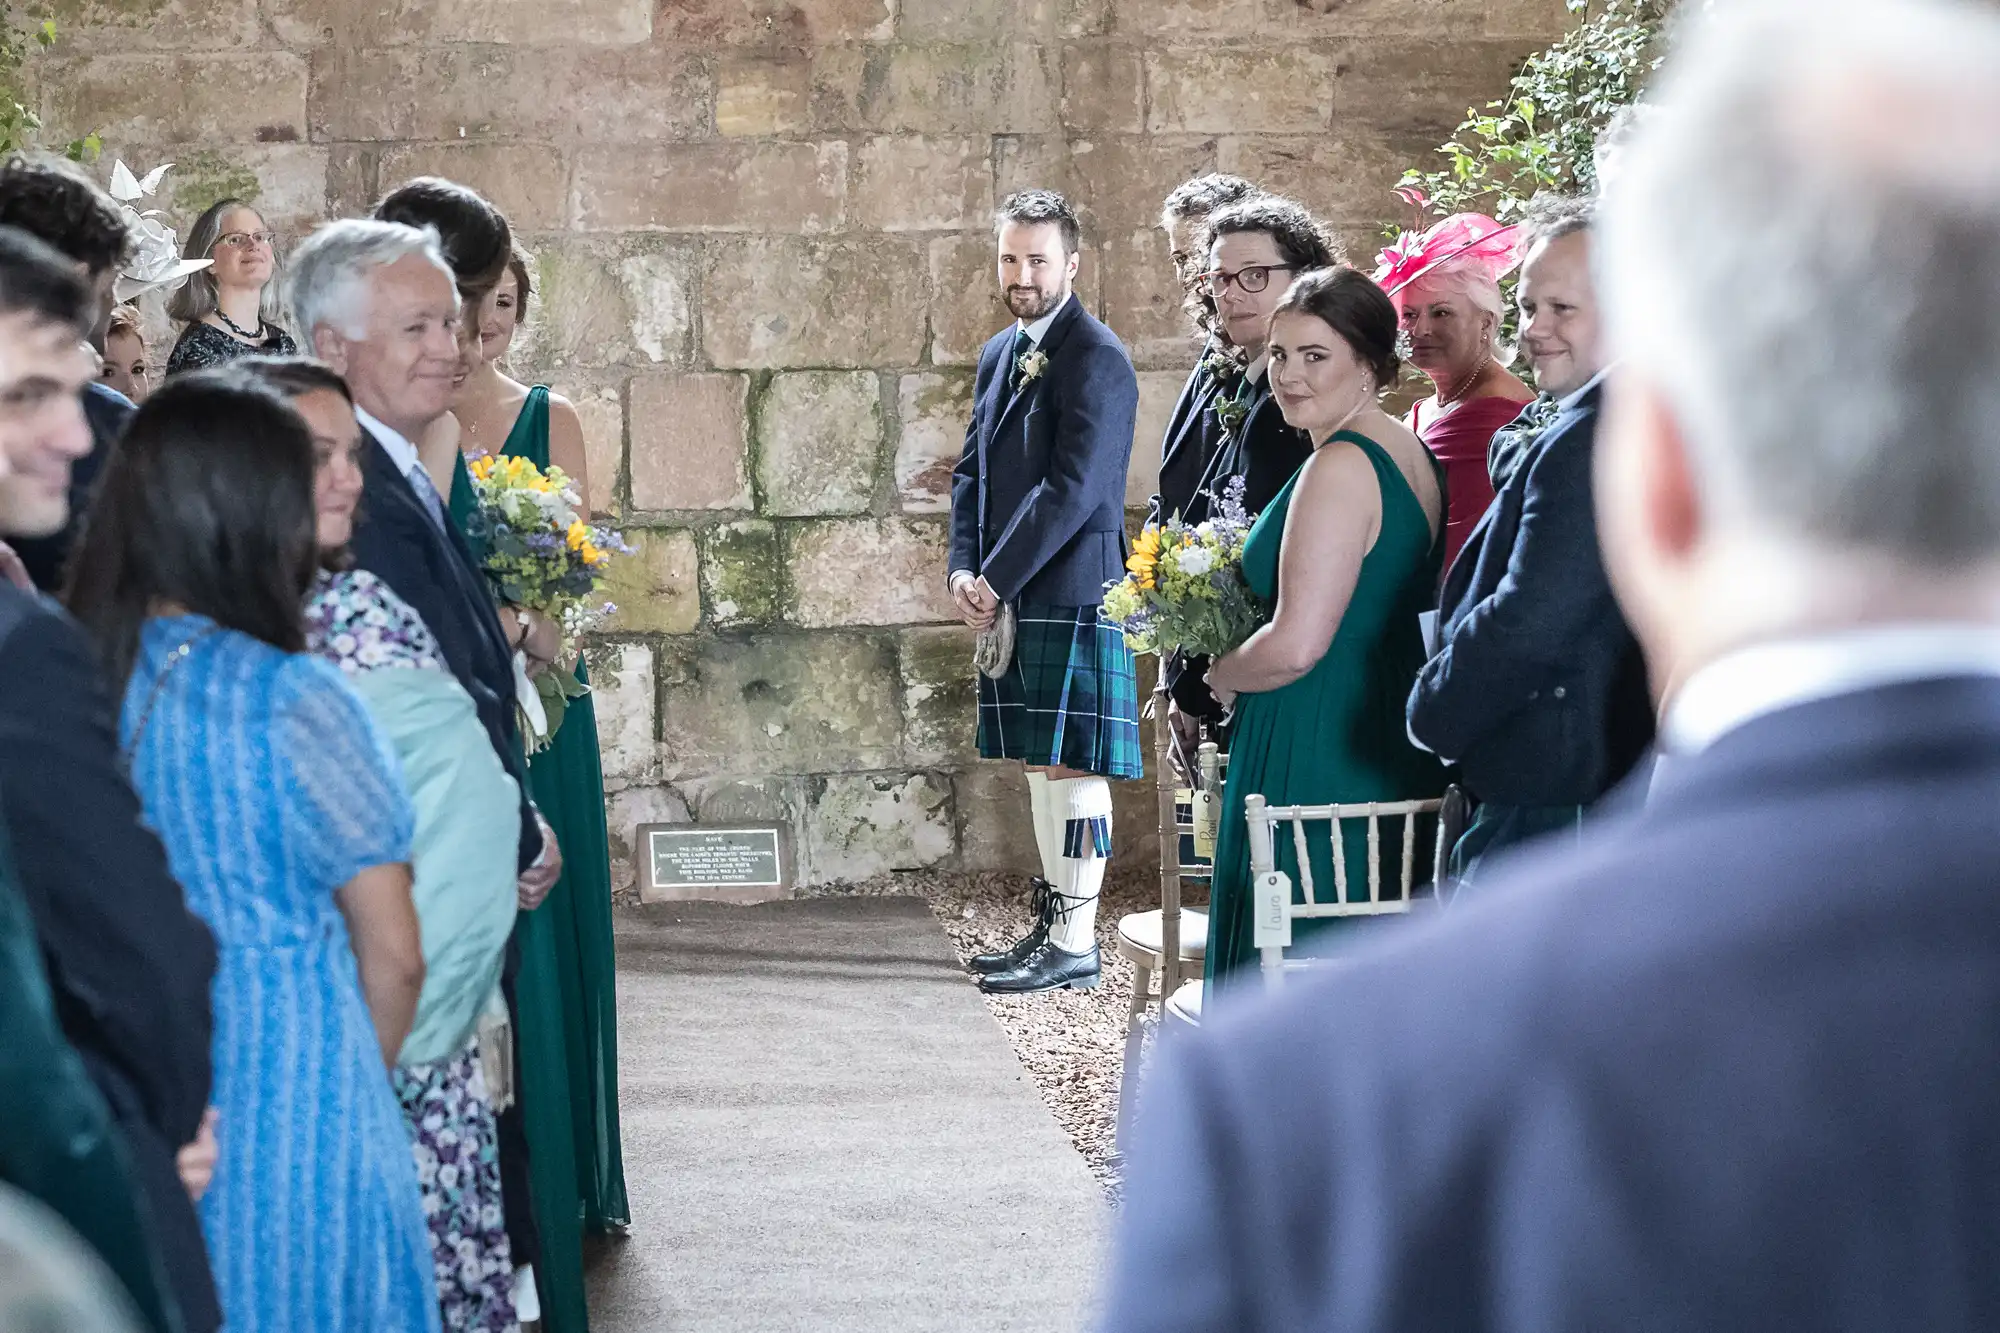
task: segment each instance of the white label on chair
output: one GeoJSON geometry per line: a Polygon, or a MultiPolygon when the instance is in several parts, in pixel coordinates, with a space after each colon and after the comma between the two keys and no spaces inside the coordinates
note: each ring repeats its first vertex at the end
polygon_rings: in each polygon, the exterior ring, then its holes
{"type": "Polygon", "coordinates": [[[1213,861],[1218,832],[1220,802],[1215,792],[1205,790],[1194,793],[1192,805],[1192,832],[1194,855],[1200,861],[1213,861]]]}
{"type": "Polygon", "coordinates": [[[1257,877],[1252,886],[1254,911],[1253,924],[1253,946],[1257,948],[1288,947],[1292,942],[1289,909],[1292,897],[1292,884],[1288,875],[1281,871],[1274,870],[1257,877]]]}

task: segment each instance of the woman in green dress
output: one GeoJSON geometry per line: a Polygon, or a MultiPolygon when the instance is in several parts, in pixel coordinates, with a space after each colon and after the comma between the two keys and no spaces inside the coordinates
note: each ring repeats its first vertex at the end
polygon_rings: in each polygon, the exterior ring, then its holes
{"type": "MultiPolygon", "coordinates": [[[[622,1168],[617,1091],[616,1026],[610,878],[604,788],[593,702],[588,693],[571,701],[549,746],[529,759],[533,798],[556,832],[564,857],[564,874],[539,913],[555,934],[578,1190],[583,1226],[593,1232],[621,1231],[631,1221],[622,1168]]],[[[464,525],[474,505],[464,457],[487,452],[524,457],[539,467],[560,466],[588,507],[590,483],[580,420],[573,405],[544,386],[524,386],[499,370],[532,291],[526,264],[518,253],[479,313],[479,356],[471,360],[452,409],[461,429],[449,496],[452,514],[464,525]]],[[[579,662],[576,679],[587,685],[586,668],[579,662]]]]}
{"type": "MultiPolygon", "coordinates": [[[[1254,958],[1245,797],[1256,792],[1277,806],[1435,798],[1446,786],[1442,765],[1409,742],[1404,705],[1425,658],[1419,616],[1433,606],[1442,553],[1443,475],[1419,439],[1378,407],[1378,393],[1396,379],[1397,312],[1378,286],[1353,269],[1337,268],[1302,274],[1275,310],[1268,346],[1273,387],[1288,423],[1311,434],[1315,453],[1261,515],[1247,539],[1243,570],[1254,592],[1276,605],[1272,621],[1212,665],[1207,680],[1219,699],[1234,708],[1230,761],[1217,848],[1205,971],[1209,987],[1227,990],[1256,973],[1241,965],[1254,958]]],[[[1330,902],[1335,882],[1330,828],[1311,828],[1307,843],[1317,900],[1330,902]]],[[[1368,852],[1365,827],[1342,830],[1349,899],[1366,899],[1368,852]]],[[[1400,864],[1399,824],[1384,822],[1381,853],[1391,867],[1400,864]]],[[[1303,892],[1291,838],[1279,838],[1276,861],[1303,892]]],[[[1294,932],[1351,924],[1355,918],[1299,922],[1294,932]]]]}

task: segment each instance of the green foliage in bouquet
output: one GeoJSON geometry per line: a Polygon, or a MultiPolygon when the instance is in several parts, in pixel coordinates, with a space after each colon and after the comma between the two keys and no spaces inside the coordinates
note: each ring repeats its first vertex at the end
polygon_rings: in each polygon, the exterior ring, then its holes
{"type": "Polygon", "coordinates": [[[1243,481],[1238,477],[1215,505],[1213,518],[1193,526],[1176,517],[1159,524],[1148,524],[1134,543],[1125,578],[1107,587],[1100,614],[1123,631],[1127,644],[1136,652],[1164,655],[1176,652],[1214,657],[1230,651],[1249,637],[1266,620],[1266,613],[1247,585],[1242,572],[1242,554],[1251,524],[1242,506],[1243,481]]]}

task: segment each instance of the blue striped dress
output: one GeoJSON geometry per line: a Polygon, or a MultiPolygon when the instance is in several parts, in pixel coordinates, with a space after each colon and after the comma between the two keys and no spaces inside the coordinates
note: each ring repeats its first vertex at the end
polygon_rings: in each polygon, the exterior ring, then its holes
{"type": "Polygon", "coordinates": [[[134,784],[194,910],[214,932],[221,956],[214,987],[214,1091],[220,1160],[200,1213],[229,1333],[430,1333],[440,1327],[431,1256],[410,1144],[369,1014],[335,891],[365,867],[409,859],[413,820],[398,768],[364,709],[332,667],[230,631],[213,632],[205,617],[157,617],[146,625],[120,720],[134,784]],[[134,747],[134,733],[172,652],[193,639],[189,654],[168,672],[134,747]]]}

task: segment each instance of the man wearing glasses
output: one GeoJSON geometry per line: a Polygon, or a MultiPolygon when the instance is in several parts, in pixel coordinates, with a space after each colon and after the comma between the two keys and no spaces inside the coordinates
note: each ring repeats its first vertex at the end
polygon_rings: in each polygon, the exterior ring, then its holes
{"type": "Polygon", "coordinates": [[[1340,262],[1324,228],[1298,203],[1266,195],[1225,207],[1209,218],[1207,272],[1199,276],[1215,302],[1224,333],[1246,358],[1245,372],[1210,404],[1224,436],[1201,486],[1219,498],[1233,479],[1244,480],[1244,505],[1253,516],[1267,506],[1311,454],[1311,440],[1285,423],[1266,374],[1266,345],[1271,314],[1297,274],[1340,262]]]}
{"type": "MultiPolygon", "coordinates": [[[[1208,218],[1206,270],[1195,277],[1214,301],[1221,330],[1245,359],[1242,371],[1210,396],[1208,408],[1219,442],[1202,479],[1193,516],[1201,517],[1239,478],[1244,484],[1243,505],[1252,516],[1265,508],[1312,454],[1310,437],[1286,424],[1268,383],[1266,347],[1271,314],[1297,274],[1340,262],[1322,226],[1300,205],[1277,196],[1258,196],[1220,208],[1208,218]]],[[[1204,683],[1207,658],[1179,657],[1170,666],[1172,701],[1168,719],[1185,746],[1199,740],[1202,728],[1219,729],[1225,714],[1204,683]]]]}

